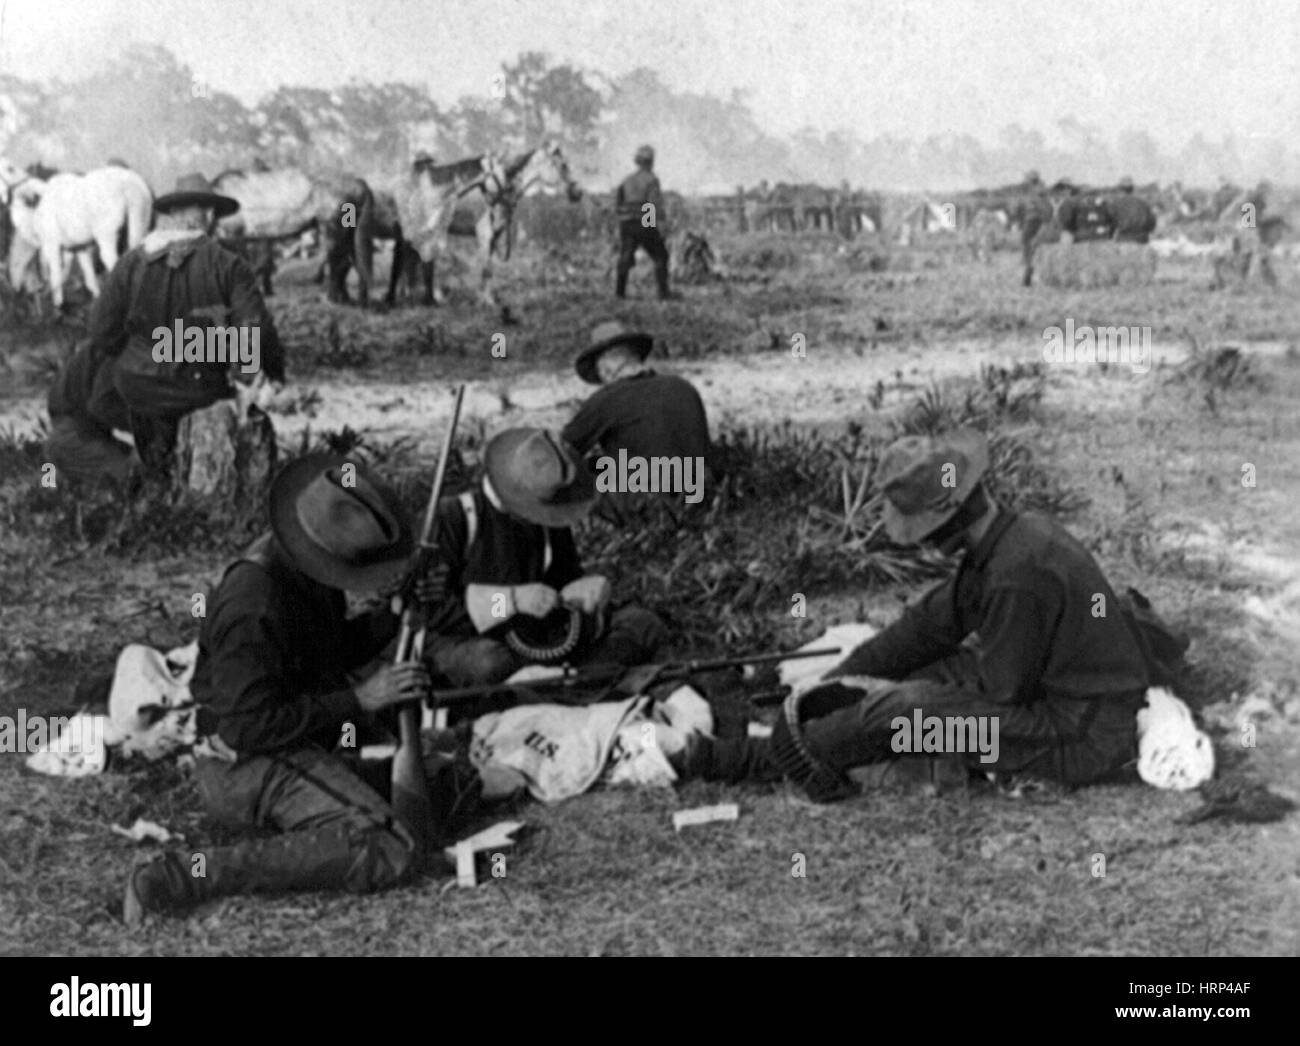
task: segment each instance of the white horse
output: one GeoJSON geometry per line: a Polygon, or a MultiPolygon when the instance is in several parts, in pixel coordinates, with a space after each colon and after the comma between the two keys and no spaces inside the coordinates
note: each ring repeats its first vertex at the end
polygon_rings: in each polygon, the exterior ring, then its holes
{"type": "Polygon", "coordinates": [[[4,183],[15,233],[10,249],[9,266],[11,284],[21,286],[25,271],[38,251],[47,271],[56,308],[63,306],[64,251],[75,253],[87,288],[94,297],[100,292],[93,261],[95,248],[105,269],[111,271],[119,257],[119,237],[125,230],[125,245],[128,250],[138,245],[148,232],[152,216],[153,195],[141,175],[121,166],[107,166],[84,174],[57,174],[46,180],[25,175],[8,162],[0,161],[0,180],[4,183]]]}
{"type": "MultiPolygon", "coordinates": [[[[564,193],[572,203],[582,199],[582,190],[571,177],[561,146],[549,141],[538,148],[511,157],[489,154],[440,167],[417,162],[407,183],[396,192],[401,230],[401,243],[408,245],[425,265],[426,297],[432,292],[431,266],[438,254],[448,251],[448,236],[466,236],[475,238],[480,272],[480,297],[487,304],[497,304],[491,287],[492,259],[510,260],[515,240],[515,214],[519,201],[528,195],[564,193]]],[[[403,262],[413,262],[408,253],[403,262]]]]}

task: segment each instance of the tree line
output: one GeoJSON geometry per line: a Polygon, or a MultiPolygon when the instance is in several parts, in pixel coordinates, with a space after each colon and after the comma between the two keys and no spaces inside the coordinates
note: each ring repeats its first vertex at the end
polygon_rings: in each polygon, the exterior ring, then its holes
{"type": "Polygon", "coordinates": [[[271,166],[293,165],[318,173],[352,172],[372,178],[400,170],[421,148],[448,160],[493,150],[521,150],[549,136],[562,142],[580,179],[595,188],[606,188],[630,166],[630,154],[642,140],[656,144],[665,186],[687,192],[720,191],[765,180],[876,188],[958,189],[1016,181],[1030,167],[1051,179],[1066,176],[1108,183],[1127,173],[1139,181],[1180,179],[1193,184],[1214,184],[1222,176],[1241,181],[1267,176],[1277,180],[1300,180],[1298,155],[1282,140],[1239,140],[1229,132],[1215,142],[1199,134],[1179,150],[1164,151],[1143,128],[1110,132],[1070,115],[1058,121],[1051,142],[1043,130],[1007,125],[991,144],[969,134],[910,138],[807,128],[787,137],[767,132],[740,91],[727,98],[674,89],[651,69],[639,68],[614,79],[531,51],[503,64],[488,93],[440,106],[422,84],[351,82],[333,89],[284,85],[249,106],[217,85],[205,83],[163,45],[131,45],[93,74],[41,83],[0,74],[0,151],[16,161],[85,170],[116,156],[160,186],[191,169],[212,173],[259,159],[271,166]]]}

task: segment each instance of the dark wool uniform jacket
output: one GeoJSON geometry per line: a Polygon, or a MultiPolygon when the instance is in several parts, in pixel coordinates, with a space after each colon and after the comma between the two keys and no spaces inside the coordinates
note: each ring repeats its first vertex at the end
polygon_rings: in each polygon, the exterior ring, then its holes
{"type": "Polygon", "coordinates": [[[127,406],[115,386],[114,359],[100,355],[91,342],[83,342],[59,371],[48,397],[48,407],[51,418],[62,416],[78,417],[107,432],[112,429],[129,431],[131,427],[127,406]]]}
{"type": "Polygon", "coordinates": [[[200,707],[198,726],[200,737],[214,733],[239,753],[264,753],[316,745],[332,750],[338,742],[343,724],[363,714],[347,675],[376,657],[396,635],[400,620],[386,608],[347,619],[345,593],[314,581],[294,568],[272,540],[262,539],[260,560],[240,560],[230,566],[208,602],[199,635],[199,653],[190,691],[200,707]]]}
{"type": "Polygon", "coordinates": [[[953,653],[970,633],[978,633],[979,689],[984,698],[1001,703],[1022,704],[1055,699],[1077,700],[1139,694],[1149,685],[1143,657],[1115,595],[1090,553],[1059,525],[1043,516],[1001,512],[978,546],[968,552],[954,576],[932,589],[893,623],[854,652],[843,665],[842,674],[898,679],[953,653]]]}
{"type": "Polygon", "coordinates": [[[429,630],[442,635],[472,636],[478,634],[464,602],[466,585],[474,584],[510,586],[542,582],[558,591],[584,574],[570,528],[547,528],[516,519],[492,506],[480,485],[472,491],[477,517],[475,542],[467,548],[468,524],[459,497],[443,497],[437,506],[435,529],[439,559],[447,568],[447,601],[429,618],[429,630]],[[548,536],[550,547],[549,567],[546,552],[548,536]]]}
{"type": "Polygon", "coordinates": [[[583,455],[596,447],[606,454],[616,454],[624,448],[630,456],[652,457],[656,456],[703,457],[708,463],[711,452],[706,412],[698,392],[691,383],[680,377],[646,371],[603,386],[584,403],[563,431],[563,437],[583,455]]]}
{"type": "Polygon", "coordinates": [[[126,428],[120,421],[126,407],[108,392],[108,375],[121,398],[133,410],[148,414],[153,403],[192,399],[191,410],[229,395],[228,367],[209,368],[201,375],[191,366],[153,362],[153,331],[160,326],[171,330],[178,319],[186,324],[258,328],[260,365],[267,378],[284,380],[284,354],[270,314],[246,262],[210,237],[199,235],[148,252],[143,244],[126,253],[107,277],[90,313],[88,354],[61,373],[49,398],[51,414],[77,414],[102,426],[126,428]],[[170,381],[178,387],[176,394],[155,394],[157,383],[170,381]]]}
{"type": "Polygon", "coordinates": [[[639,168],[621,182],[616,191],[616,210],[618,218],[622,221],[641,220],[643,204],[650,203],[655,207],[655,224],[661,224],[665,217],[664,206],[658,178],[652,172],[639,168]]]}

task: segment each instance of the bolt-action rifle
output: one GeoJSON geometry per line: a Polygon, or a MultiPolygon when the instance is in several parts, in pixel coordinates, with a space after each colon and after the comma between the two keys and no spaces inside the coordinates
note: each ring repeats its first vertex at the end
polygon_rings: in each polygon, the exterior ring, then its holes
{"type": "MultiPolygon", "coordinates": [[[[429,853],[437,826],[433,825],[433,807],[425,780],[420,738],[419,704],[412,702],[399,707],[399,745],[394,757],[391,775],[391,806],[415,838],[418,857],[423,860],[429,853]]],[[[412,576],[418,578],[427,574],[436,557],[437,549],[434,534],[436,509],[441,493],[464,395],[464,385],[456,389],[452,413],[438,462],[430,495],[423,520],[412,576]]],[[[409,595],[405,603],[395,658],[397,664],[422,657],[425,632],[423,623],[424,609],[409,595]]]]}
{"type": "Polygon", "coordinates": [[[583,670],[565,669],[560,675],[515,683],[506,682],[457,688],[435,689],[430,704],[441,705],[529,693],[552,703],[579,705],[603,700],[615,694],[631,695],[645,692],[654,684],[685,679],[696,674],[739,667],[775,664],[787,661],[841,654],[840,647],[814,650],[644,665],[628,667],[616,665],[596,666],[583,670]]]}

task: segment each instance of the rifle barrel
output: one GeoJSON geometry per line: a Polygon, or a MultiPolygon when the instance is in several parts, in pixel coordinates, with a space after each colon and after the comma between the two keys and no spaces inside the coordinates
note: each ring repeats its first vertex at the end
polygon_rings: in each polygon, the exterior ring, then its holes
{"type": "MultiPolygon", "coordinates": [[[[543,692],[603,685],[618,680],[635,666],[611,666],[603,668],[516,683],[506,682],[435,690],[433,697],[433,703],[453,702],[505,693],[520,689],[530,689],[543,692]]],[[[841,647],[813,650],[665,664],[659,674],[663,678],[671,678],[730,667],[753,664],[765,664],[835,655],[842,652],[841,647]]]]}
{"type": "MultiPolygon", "coordinates": [[[[716,670],[722,668],[748,665],[778,663],[787,661],[835,655],[842,652],[842,648],[828,648],[808,651],[799,651],[708,660],[691,661],[680,667],[692,672],[716,670]]],[[[676,668],[679,666],[666,666],[670,668],[676,668]]]]}

